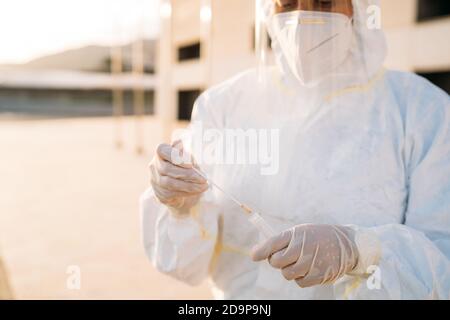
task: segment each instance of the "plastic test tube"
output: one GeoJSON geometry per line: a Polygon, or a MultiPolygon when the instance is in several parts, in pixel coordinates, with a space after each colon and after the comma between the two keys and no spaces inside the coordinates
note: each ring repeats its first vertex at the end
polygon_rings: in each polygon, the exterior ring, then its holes
{"type": "Polygon", "coordinates": [[[267,222],[259,213],[255,212],[253,212],[248,219],[250,223],[252,223],[258,230],[265,239],[268,239],[276,235],[272,228],[267,222]]]}
{"type": "Polygon", "coordinates": [[[239,201],[233,196],[226,191],[211,180],[207,178],[205,174],[196,168],[194,167],[192,169],[205,179],[211,185],[215,187],[225,195],[232,201],[238,205],[248,216],[248,221],[267,239],[275,235],[275,232],[267,222],[259,213],[255,212],[250,208],[239,201]]]}

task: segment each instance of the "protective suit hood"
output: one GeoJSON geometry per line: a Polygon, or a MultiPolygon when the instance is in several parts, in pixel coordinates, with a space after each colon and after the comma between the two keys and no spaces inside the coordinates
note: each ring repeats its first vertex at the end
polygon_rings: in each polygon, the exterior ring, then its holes
{"type": "MultiPolygon", "coordinates": [[[[374,77],[381,70],[387,54],[387,47],[384,33],[381,28],[381,23],[376,23],[380,16],[380,0],[353,0],[353,36],[352,43],[348,57],[334,73],[332,77],[324,80],[320,86],[323,90],[323,85],[342,86],[348,86],[365,83],[374,77]]],[[[266,22],[268,32],[272,39],[272,46],[274,50],[277,64],[280,69],[289,82],[294,81],[297,85],[299,84],[282,57],[282,53],[270,27],[267,22],[274,14],[274,9],[273,0],[262,0],[262,13],[266,22]]]]}

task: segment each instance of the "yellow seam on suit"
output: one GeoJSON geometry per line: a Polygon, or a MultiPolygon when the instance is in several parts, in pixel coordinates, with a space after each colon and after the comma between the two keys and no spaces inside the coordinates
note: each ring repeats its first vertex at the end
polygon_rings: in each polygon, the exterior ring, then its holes
{"type": "Polygon", "coordinates": [[[383,68],[367,83],[362,85],[358,85],[352,86],[333,92],[326,97],[325,101],[329,102],[333,99],[344,95],[356,92],[363,92],[373,88],[376,83],[383,77],[385,73],[385,69],[383,68]]]}
{"type": "MultiPolygon", "coordinates": [[[[326,96],[324,100],[329,103],[332,99],[355,92],[360,92],[367,91],[372,88],[373,88],[376,83],[381,80],[384,75],[386,71],[384,68],[381,68],[376,75],[365,84],[358,85],[352,86],[335,91],[326,96]]],[[[295,95],[295,90],[292,90],[286,86],[282,83],[280,77],[273,77],[273,81],[280,91],[291,96],[295,95]]]]}
{"type": "Polygon", "coordinates": [[[360,277],[354,277],[354,278],[353,282],[349,285],[347,285],[344,294],[344,299],[347,300],[349,299],[349,295],[355,290],[359,287],[362,281],[362,278],[360,277]]]}
{"type": "MultiPolygon", "coordinates": [[[[198,205],[197,205],[192,208],[190,213],[192,218],[195,220],[198,225],[200,232],[200,237],[204,240],[213,240],[214,238],[209,232],[209,231],[205,229],[200,220],[200,215],[198,205]]],[[[247,256],[250,256],[250,253],[244,249],[234,246],[225,244],[220,241],[218,241],[216,245],[215,252],[216,250],[219,255],[221,251],[222,252],[226,252],[239,254],[247,256]]]]}
{"type": "Polygon", "coordinates": [[[221,246],[223,252],[233,253],[242,255],[246,256],[250,256],[250,252],[242,248],[225,244],[222,243],[221,246]]]}
{"type": "Polygon", "coordinates": [[[200,231],[200,235],[201,239],[206,241],[209,240],[213,240],[213,238],[211,234],[204,227],[201,222],[200,219],[199,207],[198,204],[191,208],[190,214],[191,216],[197,224],[199,228],[200,231]]]}
{"type": "Polygon", "coordinates": [[[282,83],[281,78],[277,76],[273,76],[272,79],[274,83],[278,89],[288,95],[293,96],[295,92],[294,90],[290,90],[290,88],[289,88],[282,83]]]}

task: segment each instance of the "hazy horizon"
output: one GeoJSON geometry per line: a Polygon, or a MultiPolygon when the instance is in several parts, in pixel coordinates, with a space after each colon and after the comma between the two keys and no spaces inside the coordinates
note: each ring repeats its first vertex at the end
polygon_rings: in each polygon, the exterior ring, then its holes
{"type": "Polygon", "coordinates": [[[45,0],[36,1],[30,0],[4,0],[0,5],[0,65],[23,64],[38,58],[92,45],[109,46],[113,44],[126,44],[138,38],[152,39],[157,37],[158,31],[158,12],[157,8],[159,0],[114,0],[114,2],[106,0],[83,0],[71,1],[45,0]],[[143,24],[139,19],[145,19],[143,24]]]}
{"type": "MultiPolygon", "coordinates": [[[[29,64],[41,59],[46,59],[44,58],[55,56],[66,53],[72,51],[82,50],[89,47],[94,47],[105,48],[109,46],[108,44],[94,43],[87,43],[81,45],[70,47],[63,48],[59,50],[56,50],[52,52],[43,53],[42,55],[38,55],[32,58],[22,62],[4,63],[0,60],[0,67],[18,67],[29,64]]],[[[123,46],[128,46],[135,40],[133,39],[117,44],[123,46]]],[[[146,38],[141,38],[145,41],[157,40],[156,37],[149,38],[145,37],[146,38]]]]}

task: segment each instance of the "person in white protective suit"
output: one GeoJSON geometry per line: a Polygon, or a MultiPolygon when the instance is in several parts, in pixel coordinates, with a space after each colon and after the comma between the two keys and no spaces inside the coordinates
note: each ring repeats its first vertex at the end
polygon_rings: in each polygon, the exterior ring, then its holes
{"type": "Polygon", "coordinates": [[[277,64],[273,67],[247,71],[203,93],[195,104],[190,132],[193,138],[166,145],[160,145],[150,165],[152,187],[141,196],[141,212],[143,239],[147,255],[158,271],[195,286],[209,277],[216,298],[235,299],[450,299],[450,99],[448,95],[418,75],[384,70],[383,65],[387,50],[382,30],[369,27],[370,6],[379,5],[377,0],[292,1],[284,0],[261,0],[277,64]],[[280,142],[275,149],[279,160],[274,173],[262,174],[258,164],[200,163],[201,153],[191,143],[201,133],[195,123],[201,123],[202,131],[213,129],[219,132],[236,129],[277,130],[280,142]],[[240,208],[215,189],[188,164],[177,165],[173,158],[174,150],[188,151],[206,176],[262,215],[276,232],[272,238],[263,239],[249,222],[240,208]]]}

